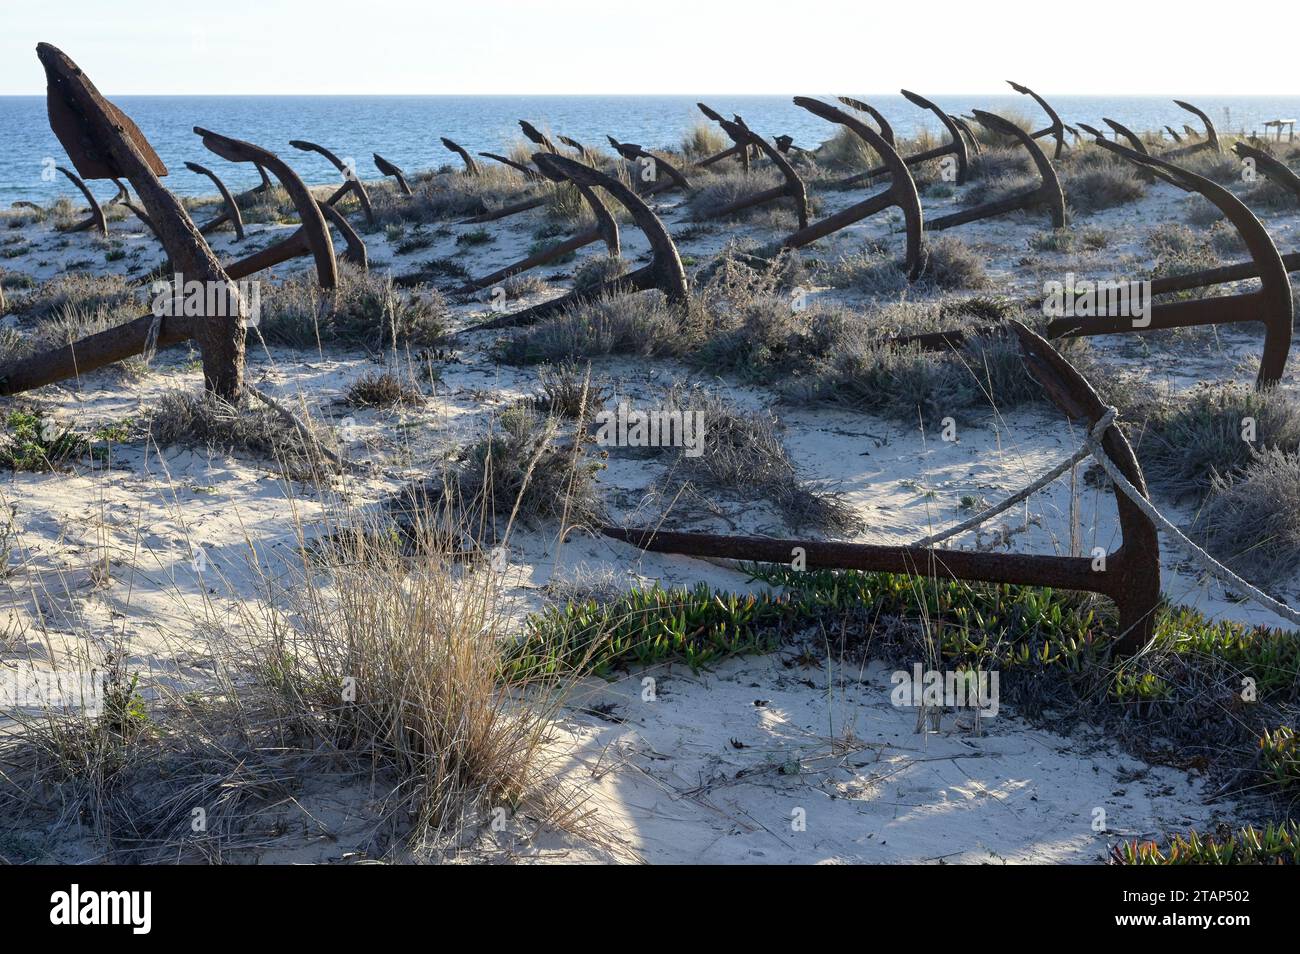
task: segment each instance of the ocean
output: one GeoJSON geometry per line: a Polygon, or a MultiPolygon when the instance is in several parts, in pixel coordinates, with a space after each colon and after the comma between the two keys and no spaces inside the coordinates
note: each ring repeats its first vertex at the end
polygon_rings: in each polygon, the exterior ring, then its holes
{"type": "MultiPolygon", "coordinates": [[[[520,135],[517,121],[525,118],[545,131],[568,136],[591,146],[606,146],[605,135],[651,147],[674,145],[702,117],[694,103],[700,98],[724,115],[740,114],[752,128],[767,136],[790,134],[798,146],[813,147],[833,134],[834,128],[794,105],[789,96],[124,96],[111,99],[137,123],[171,171],[164,183],[179,194],[211,194],[210,181],[185,169],[187,159],[211,167],[234,189],[250,187],[259,181],[251,166],[231,164],[206,151],[191,130],[198,125],[281,153],[310,185],[337,182],[340,176],[323,157],[289,148],[289,139],[313,140],[354,163],[363,178],[378,177],[370,156],[376,151],[409,172],[460,161],[438,142],[446,135],[472,151],[504,152],[520,135]]],[[[52,174],[52,163],[67,164],[67,157],[48,126],[44,96],[0,97],[0,207],[21,199],[45,203],[63,194],[79,199],[69,181],[52,174]]],[[[1104,115],[1140,131],[1189,123],[1199,129],[1199,120],[1172,103],[1173,96],[1123,97],[1048,96],[1066,123],[1080,121],[1099,126],[1104,115]]],[[[1300,96],[1203,97],[1194,100],[1224,133],[1260,130],[1266,119],[1300,117],[1300,96]]],[[[963,113],[974,107],[1026,117],[1041,127],[1047,120],[1030,98],[1010,92],[1003,95],[927,95],[948,112],[963,113]]],[[[879,108],[901,136],[939,128],[935,118],[898,95],[860,95],[847,90],[879,108]]],[[[109,198],[116,191],[109,183],[91,184],[97,195],[109,198]]]]}

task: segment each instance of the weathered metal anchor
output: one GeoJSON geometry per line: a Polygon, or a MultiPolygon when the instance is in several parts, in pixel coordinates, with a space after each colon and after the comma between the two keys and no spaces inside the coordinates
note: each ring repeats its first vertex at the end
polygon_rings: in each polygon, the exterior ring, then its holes
{"type": "Polygon", "coordinates": [[[238,402],[243,388],[244,306],[237,289],[199,233],[180,200],[162,186],[158,178],[168,171],[139,129],[120,109],[105,100],[83,71],[61,51],[49,44],[39,43],[36,52],[47,74],[49,123],[80,175],[89,178],[128,180],[134,188],[177,270],[189,281],[197,281],[208,290],[207,299],[215,305],[216,314],[194,317],[149,315],[65,345],[0,367],[0,393],[12,394],[81,374],[145,351],[192,338],[199,343],[206,387],[228,401],[238,402]]]}
{"type": "Polygon", "coordinates": [[[476,162],[470,154],[464,148],[454,141],[446,137],[440,137],[440,141],[446,149],[459,155],[465,166],[465,174],[476,177],[479,173],[479,168],[476,162]]]}
{"type": "MultiPolygon", "coordinates": [[[[968,179],[969,151],[960,129],[950,116],[931,101],[917,94],[904,89],[901,94],[918,107],[931,111],[936,115],[948,133],[950,141],[946,144],[902,158],[908,167],[952,154],[956,162],[955,181],[959,186],[968,179]]],[[[847,177],[838,184],[847,186],[876,177],[889,171],[886,165],[847,177]]]]}
{"type": "Polygon", "coordinates": [[[224,213],[216,219],[206,225],[200,226],[199,230],[201,234],[207,234],[226,221],[231,223],[235,233],[236,241],[241,241],[245,238],[245,234],[241,212],[236,201],[222,180],[212,170],[193,162],[185,162],[186,168],[195,173],[206,177],[212,181],[222,197],[224,206],[224,213]]]}
{"type": "Polygon", "coordinates": [[[367,191],[353,167],[344,162],[330,150],[315,143],[303,140],[292,140],[289,144],[296,149],[318,153],[328,160],[344,178],[344,183],[325,201],[327,205],[334,206],[350,192],[356,196],[365,216],[367,224],[373,226],[375,221],[374,212],[367,191]]]}
{"type": "MultiPolygon", "coordinates": [[[[604,526],[602,534],[649,551],[787,565],[801,552],[809,569],[846,569],[907,574],[936,579],[959,579],[999,584],[1053,587],[1099,593],[1112,599],[1119,613],[1115,652],[1124,656],[1137,651],[1151,639],[1160,594],[1159,541],[1153,524],[1124,494],[1115,492],[1122,544],[1106,556],[1101,571],[1091,557],[987,553],[925,547],[846,543],[804,539],[778,539],[604,526]]],[[[1107,407],[1087,381],[1043,339],[1018,323],[1011,323],[1024,353],[1025,365],[1060,411],[1091,429],[1107,414],[1107,407]]],[[[1111,425],[1101,438],[1102,449],[1144,497],[1147,493],[1143,473],[1122,429],[1111,425]]]]}
{"type": "Polygon", "coordinates": [[[555,181],[572,181],[595,216],[595,225],[564,241],[542,250],[522,260],[506,266],[478,279],[473,280],[455,291],[460,295],[490,287],[511,276],[544,265],[597,241],[604,241],[611,259],[620,256],[620,242],[617,222],[599,197],[590,186],[561,176],[555,181]]]}
{"type": "Polygon", "coordinates": [[[613,294],[659,289],[672,307],[684,306],[690,297],[684,269],[675,245],[663,224],[641,197],[615,178],[567,157],[545,152],[534,154],[533,160],[547,177],[568,179],[577,185],[602,188],[625,208],[649,242],[652,258],[650,263],[623,276],[602,282],[594,288],[583,292],[575,291],[547,302],[464,329],[461,333],[515,326],[529,323],[559,312],[575,304],[613,294]]]}
{"type": "MultiPolygon", "coordinates": [[[[1155,295],[1250,277],[1261,279],[1259,291],[1210,298],[1154,303],[1140,326],[1130,316],[1058,317],[1050,319],[1044,331],[1049,338],[1103,335],[1257,321],[1265,325],[1265,337],[1256,387],[1261,390],[1279,382],[1285,369],[1292,333],[1293,298],[1287,269],[1300,268],[1300,255],[1283,258],[1262,223],[1238,197],[1213,181],[1190,172],[1159,157],[1144,155],[1119,144],[1098,139],[1097,146],[1154,170],[1162,179],[1186,191],[1199,193],[1216,206],[1233,225],[1252,256],[1251,263],[1151,281],[1151,295],[1155,295]]],[[[958,348],[969,336],[963,331],[944,331],[894,339],[898,344],[917,344],[926,349],[958,348]]]]}
{"type": "Polygon", "coordinates": [[[1013,81],[1007,81],[1010,86],[1019,93],[1031,96],[1048,115],[1051,121],[1049,125],[1031,134],[1032,138],[1037,139],[1051,135],[1056,141],[1055,149],[1053,159],[1059,159],[1066,146],[1064,138],[1065,126],[1060,117],[1047,101],[1028,87],[1013,81]]]}
{"type": "Polygon", "coordinates": [[[1206,129],[1205,138],[1201,139],[1198,133],[1185,123],[1184,128],[1190,136],[1198,140],[1192,144],[1170,150],[1164,153],[1165,158],[1183,156],[1206,149],[1212,149],[1216,152],[1221,152],[1222,148],[1215,127],[1207,114],[1197,107],[1185,101],[1174,100],[1175,104],[1200,118],[1206,129]]]}
{"type": "Polygon", "coordinates": [[[388,177],[393,177],[396,181],[401,192],[408,197],[413,195],[411,188],[402,170],[394,164],[384,158],[377,153],[373,153],[372,158],[375,166],[382,175],[388,177]]]}
{"type": "Polygon", "coordinates": [[[923,268],[923,215],[915,183],[905,162],[882,135],[860,120],[829,104],[807,97],[795,97],[793,103],[827,121],[843,125],[866,142],[887,163],[884,167],[890,174],[891,184],[886,190],[801,229],[782,240],[777,247],[793,249],[801,248],[854,223],[891,207],[897,207],[902,212],[906,228],[906,254],[904,267],[910,280],[916,280],[923,268]]]}
{"type": "Polygon", "coordinates": [[[785,180],[781,185],[740,198],[713,212],[710,217],[722,218],[752,207],[785,198],[793,199],[801,230],[808,226],[808,204],[806,187],[788,159],[777,149],[750,129],[739,115],[728,121],[701,102],[698,107],[711,119],[720,125],[735,142],[743,145],[756,147],[776,165],[785,180]]]}
{"type": "Polygon", "coordinates": [[[930,220],[927,228],[936,231],[1008,213],[1016,210],[1040,207],[1046,209],[1055,229],[1065,226],[1065,197],[1054,167],[1033,137],[1015,124],[995,114],[975,109],[974,114],[982,125],[1000,134],[1016,138],[1029,153],[1040,176],[1040,184],[1034,189],[1002,199],[952,213],[930,220]]]}

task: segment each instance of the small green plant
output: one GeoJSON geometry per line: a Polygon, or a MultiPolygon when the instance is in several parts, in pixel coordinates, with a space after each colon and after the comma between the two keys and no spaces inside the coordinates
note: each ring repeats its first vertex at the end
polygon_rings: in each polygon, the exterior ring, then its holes
{"type": "Polygon", "coordinates": [[[1114,848],[1112,859],[1115,864],[1160,866],[1169,865],[1225,865],[1300,864],[1300,827],[1292,820],[1276,825],[1270,824],[1261,831],[1250,825],[1234,832],[1225,827],[1214,836],[1202,836],[1192,830],[1187,836],[1175,835],[1163,851],[1155,842],[1127,841],[1114,848]]]}
{"type": "Polygon", "coordinates": [[[61,469],[85,454],[89,443],[85,437],[64,426],[30,411],[13,410],[4,419],[5,433],[0,436],[0,467],[18,471],[52,471],[61,469]]]}
{"type": "Polygon", "coordinates": [[[702,582],[692,589],[664,589],[657,583],[648,588],[635,588],[610,603],[593,600],[567,603],[528,617],[525,633],[510,661],[517,671],[540,674],[571,669],[601,674],[634,664],[642,666],[679,659],[695,670],[730,655],[772,651],[780,643],[784,625],[791,617],[791,608],[784,599],[768,593],[752,595],[714,591],[702,582]]]}
{"type": "Polygon", "coordinates": [[[362,376],[349,387],[346,398],[348,404],[358,407],[391,407],[399,405],[417,405],[423,402],[423,396],[419,391],[390,372],[370,373],[362,376]]]}
{"type": "Polygon", "coordinates": [[[488,230],[484,228],[479,228],[460,234],[456,239],[457,246],[477,246],[487,244],[493,242],[494,238],[488,230]]]}
{"type": "Polygon", "coordinates": [[[1291,788],[1300,782],[1300,742],[1294,729],[1289,726],[1283,725],[1272,731],[1266,730],[1259,740],[1262,764],[1271,781],[1283,788],[1291,788]]]}

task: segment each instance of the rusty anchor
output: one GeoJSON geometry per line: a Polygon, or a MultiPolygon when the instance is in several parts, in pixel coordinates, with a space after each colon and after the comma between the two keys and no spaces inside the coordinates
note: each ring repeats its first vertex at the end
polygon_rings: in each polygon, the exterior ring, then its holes
{"type": "Polygon", "coordinates": [[[928,224],[929,229],[937,231],[1023,209],[1046,208],[1055,229],[1065,226],[1065,197],[1054,167],[1031,134],[1024,131],[1017,125],[995,114],[976,109],[973,114],[982,125],[1000,134],[1016,138],[1029,153],[1040,177],[1040,183],[1036,188],[1005,198],[931,219],[928,224]]]}
{"type": "MultiPolygon", "coordinates": [[[[228,161],[254,163],[265,168],[277,179],[288,194],[300,216],[300,228],[282,244],[293,243],[298,235],[313,256],[320,285],[324,288],[335,288],[339,282],[334,250],[321,206],[292,168],[274,153],[250,143],[230,138],[200,127],[194,127],[194,132],[201,137],[204,146],[212,152],[228,161]]],[[[262,252],[268,252],[277,246],[272,246],[262,252]]]]}
{"type": "Polygon", "coordinates": [[[684,269],[676,247],[663,224],[641,197],[617,179],[568,157],[544,152],[533,155],[533,161],[544,174],[555,180],[566,179],[577,185],[601,188],[624,207],[648,241],[652,255],[650,263],[623,276],[604,281],[592,289],[580,293],[574,291],[555,299],[463,329],[459,334],[526,324],[557,313],[575,304],[614,294],[659,289],[672,307],[684,307],[690,298],[684,269]]]}
{"type": "MultiPolygon", "coordinates": [[[[1113,130],[1117,137],[1123,137],[1130,145],[1132,150],[1148,156],[1150,152],[1139,136],[1126,126],[1112,119],[1103,117],[1103,121],[1113,130]]],[[[1079,124],[1082,129],[1099,138],[1104,138],[1097,130],[1084,124],[1079,124]]]]}
{"type": "Polygon", "coordinates": [[[1179,144],[1182,142],[1182,138],[1177,131],[1173,129],[1173,127],[1169,125],[1165,125],[1164,128],[1173,139],[1175,144],[1179,144]]]}
{"type": "Polygon", "coordinates": [[[107,220],[100,205],[82,179],[73,172],[62,166],[56,166],[57,171],[61,173],[71,181],[83,195],[89,206],[89,215],[84,219],[68,228],[67,232],[77,232],[94,229],[104,236],[108,235],[107,220]]]}
{"type": "Polygon", "coordinates": [[[892,127],[883,114],[871,105],[862,100],[847,96],[836,96],[839,102],[859,112],[869,115],[879,127],[879,136],[892,147],[896,147],[895,135],[892,127]]]}
{"type": "Polygon", "coordinates": [[[408,197],[413,195],[411,188],[402,170],[391,162],[385,159],[377,153],[373,153],[372,158],[375,165],[381,175],[395,179],[401,192],[408,197]]]}
{"type": "Polygon", "coordinates": [[[150,315],[0,368],[0,392],[11,394],[77,375],[150,349],[192,338],[199,343],[206,387],[228,401],[238,402],[243,388],[244,306],[237,289],[199,233],[180,200],[163,187],[158,179],[168,171],[139,129],[122,111],[106,100],[80,68],[60,50],[44,42],[35,48],[48,80],[47,100],[51,126],[79,174],[87,178],[126,179],[134,188],[174,265],[188,280],[203,283],[214,302],[217,314],[193,318],[150,315]]]}
{"type": "Polygon", "coordinates": [[[739,198],[712,213],[711,218],[724,218],[743,210],[784,198],[790,198],[794,203],[800,230],[808,227],[808,204],[806,186],[784,154],[750,129],[738,115],[730,121],[726,120],[703,103],[698,103],[700,110],[725,130],[729,137],[740,145],[756,147],[774,163],[785,179],[782,185],[739,198]]]}
{"type": "Polygon", "coordinates": [[[1026,86],[1008,80],[1007,82],[1016,92],[1032,97],[1048,116],[1051,121],[1049,125],[1031,134],[1032,138],[1039,139],[1051,135],[1056,141],[1055,149],[1053,159],[1060,159],[1062,153],[1066,146],[1064,135],[1066,127],[1057,113],[1045,99],[1026,86]]]}
{"type": "Polygon", "coordinates": [[[447,137],[440,137],[440,141],[446,149],[459,155],[464,163],[465,169],[465,174],[472,176],[477,176],[480,170],[475,160],[464,148],[454,141],[447,137]]]}
{"type": "Polygon", "coordinates": [[[559,154],[559,150],[549,138],[528,121],[519,119],[518,123],[522,131],[527,138],[535,144],[541,146],[548,152],[555,154],[559,154]]]}
{"type": "Polygon", "coordinates": [[[207,234],[226,222],[231,223],[235,233],[236,241],[242,241],[245,237],[242,216],[237,203],[223,181],[212,170],[193,162],[185,162],[186,168],[195,173],[206,177],[214,183],[223,199],[224,211],[219,217],[199,228],[200,234],[207,234]]]}
{"type": "Polygon", "coordinates": [[[643,171],[648,170],[651,185],[643,190],[643,194],[652,194],[674,188],[680,188],[689,193],[693,187],[688,178],[669,161],[646,150],[638,144],[625,143],[607,135],[607,139],[612,147],[621,157],[629,162],[639,163],[643,171]],[[666,179],[659,179],[660,170],[667,175],[666,179]]]}
{"type": "Polygon", "coordinates": [[[1188,125],[1184,124],[1184,129],[1190,137],[1197,140],[1188,145],[1167,151],[1163,154],[1165,158],[1183,156],[1206,149],[1212,149],[1216,152],[1221,152],[1222,148],[1215,127],[1207,114],[1197,107],[1185,101],[1179,100],[1174,100],[1175,104],[1181,108],[1196,115],[1203,122],[1206,131],[1204,138],[1188,125]]]}
{"type": "Polygon", "coordinates": [[[546,264],[598,241],[605,241],[609,257],[616,258],[620,256],[620,240],[617,222],[591,186],[561,176],[554,181],[572,181],[593,213],[595,225],[567,239],[464,285],[456,290],[456,294],[467,294],[492,286],[509,277],[546,264]]]}
{"type": "Polygon", "coordinates": [[[505,156],[498,154],[486,152],[479,152],[479,156],[490,159],[510,167],[523,174],[525,178],[534,181],[540,180],[544,178],[541,174],[534,169],[505,156]]]}
{"type": "Polygon", "coordinates": [[[807,97],[795,97],[793,103],[825,120],[844,126],[865,141],[883,160],[892,180],[886,190],[807,226],[781,240],[777,248],[798,249],[865,218],[896,206],[902,212],[906,228],[906,251],[904,267],[910,280],[915,280],[923,269],[923,214],[915,183],[905,162],[883,136],[865,123],[832,105],[807,97]]]}
{"type": "Polygon", "coordinates": [[[965,138],[967,142],[969,153],[972,155],[979,156],[983,154],[983,146],[969,121],[965,117],[954,115],[949,116],[965,138]]]}
{"type": "MultiPolygon", "coordinates": [[[[1048,338],[1091,336],[1256,321],[1265,325],[1265,337],[1256,387],[1261,390],[1279,382],[1285,369],[1292,333],[1293,297],[1287,273],[1300,267],[1300,255],[1282,256],[1261,222],[1238,197],[1213,181],[1183,169],[1159,157],[1145,155],[1118,144],[1098,138],[1097,145],[1134,162],[1152,168],[1162,179],[1186,191],[1199,193],[1216,206],[1234,226],[1253,259],[1248,263],[1152,280],[1151,293],[1155,295],[1247,278],[1260,278],[1260,290],[1218,297],[1152,304],[1148,322],[1138,327],[1130,317],[1052,318],[1044,329],[1048,338]]],[[[926,349],[960,347],[969,335],[960,331],[943,331],[894,339],[898,344],[917,344],[926,349]]]]}
{"type": "MultiPolygon", "coordinates": [[[[969,153],[966,141],[957,125],[949,115],[928,99],[904,89],[901,94],[915,105],[936,114],[949,136],[949,143],[901,158],[909,166],[950,155],[954,157],[956,164],[955,182],[959,185],[965,183],[968,177],[969,153]]],[[[882,166],[845,178],[838,184],[846,186],[874,178],[889,171],[888,166],[882,166]]]]}
{"type": "Polygon", "coordinates": [[[1239,141],[1234,144],[1233,149],[1240,158],[1253,161],[1258,171],[1278,186],[1289,191],[1300,201],[1300,177],[1287,165],[1264,150],[1239,141]]]}
{"type": "Polygon", "coordinates": [[[740,135],[734,125],[729,128],[722,120],[718,113],[702,102],[697,102],[697,107],[705,116],[719,125],[733,144],[730,150],[725,150],[696,164],[700,167],[706,167],[732,154],[738,159],[746,175],[750,170],[750,163],[755,147],[749,136],[740,135]]]}
{"type": "Polygon", "coordinates": [[[299,150],[317,153],[329,161],[344,178],[344,183],[325,201],[327,205],[334,206],[349,193],[355,195],[362,209],[368,225],[373,226],[375,222],[374,212],[366,189],[354,169],[330,150],[313,142],[302,140],[290,140],[289,145],[299,150]]]}
{"type": "Polygon", "coordinates": [[[561,135],[557,137],[563,144],[568,146],[576,152],[584,163],[595,165],[599,164],[600,159],[599,154],[594,151],[589,149],[582,143],[571,137],[561,135]]]}
{"type": "MultiPolygon", "coordinates": [[[[662,531],[651,528],[601,527],[602,534],[648,551],[788,565],[800,550],[809,569],[845,569],[906,574],[936,579],[958,579],[990,583],[1052,587],[1098,593],[1111,598],[1118,611],[1118,634],[1113,648],[1119,656],[1134,653],[1150,640],[1160,596],[1159,542],[1154,525],[1124,494],[1115,492],[1121,535],[1121,546],[1106,556],[1100,572],[1091,558],[1048,555],[1001,554],[911,546],[900,546],[662,531]]],[[[1057,407],[1069,418],[1091,429],[1108,413],[1107,407],[1084,377],[1043,339],[1018,323],[1012,322],[1029,371],[1057,407]]],[[[1131,447],[1120,428],[1111,425],[1100,440],[1102,449],[1144,497],[1147,493],[1144,477],[1131,447]]]]}

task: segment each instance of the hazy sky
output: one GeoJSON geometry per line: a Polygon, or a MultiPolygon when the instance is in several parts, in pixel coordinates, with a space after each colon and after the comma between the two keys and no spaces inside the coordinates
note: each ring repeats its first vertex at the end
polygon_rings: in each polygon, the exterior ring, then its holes
{"type": "Polygon", "coordinates": [[[1109,0],[1062,2],[908,0],[891,6],[868,0],[791,0],[787,3],[660,0],[455,0],[313,0],[215,0],[200,7],[175,0],[0,0],[0,94],[44,93],[44,77],[32,49],[41,39],[63,48],[107,94],[248,93],[877,93],[907,87],[929,93],[1006,92],[1005,78],[1025,83],[1044,93],[1294,94],[1300,92],[1300,73],[1289,54],[1267,50],[1270,34],[1292,45],[1300,16],[1294,3],[1248,2],[1213,9],[1214,27],[1203,33],[1195,28],[1198,6],[1109,0]]]}

